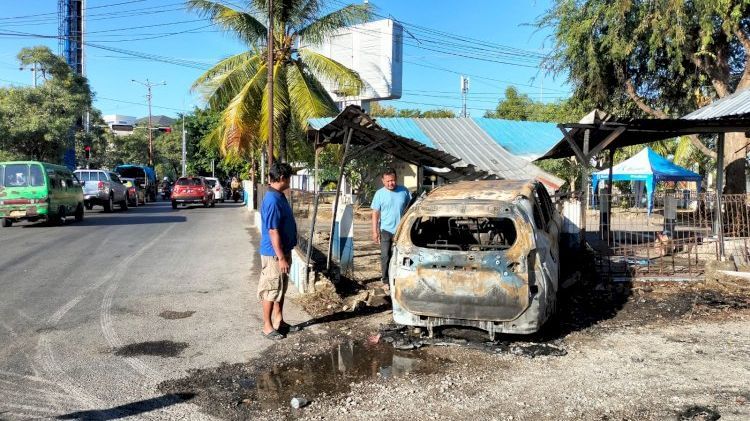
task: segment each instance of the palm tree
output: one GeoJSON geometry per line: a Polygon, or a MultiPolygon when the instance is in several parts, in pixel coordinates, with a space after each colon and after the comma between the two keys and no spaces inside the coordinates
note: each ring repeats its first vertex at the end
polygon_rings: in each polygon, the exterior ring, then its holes
{"type": "MultiPolygon", "coordinates": [[[[275,0],[274,5],[274,28],[273,41],[274,51],[273,88],[274,138],[279,140],[277,154],[282,161],[286,160],[287,138],[292,124],[303,125],[309,118],[335,115],[338,110],[333,100],[323,87],[323,83],[330,83],[345,96],[358,95],[364,86],[357,73],[338,62],[315,52],[304,46],[318,44],[338,29],[367,21],[370,16],[370,5],[350,5],[322,16],[322,0],[275,0]]],[[[222,60],[198,78],[192,88],[203,91],[210,107],[222,111],[221,122],[211,138],[218,143],[225,154],[247,156],[261,148],[268,137],[268,128],[269,100],[266,88],[267,74],[267,34],[268,0],[248,0],[246,10],[238,10],[219,1],[203,0],[187,0],[187,8],[210,20],[222,29],[234,35],[247,45],[248,50],[222,60]]]]}

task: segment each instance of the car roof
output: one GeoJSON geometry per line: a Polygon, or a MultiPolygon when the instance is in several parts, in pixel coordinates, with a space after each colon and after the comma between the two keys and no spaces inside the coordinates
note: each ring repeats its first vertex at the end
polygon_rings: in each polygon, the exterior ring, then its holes
{"type": "Polygon", "coordinates": [[[444,185],[437,188],[428,194],[424,201],[454,199],[477,199],[494,200],[511,201],[520,195],[531,199],[536,180],[479,180],[477,181],[465,181],[444,185]]]}

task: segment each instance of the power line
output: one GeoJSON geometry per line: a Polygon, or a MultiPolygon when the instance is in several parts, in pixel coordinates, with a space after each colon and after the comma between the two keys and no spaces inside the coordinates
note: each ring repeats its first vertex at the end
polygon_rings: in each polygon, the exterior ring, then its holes
{"type": "MultiPolygon", "coordinates": [[[[83,10],[89,10],[120,5],[135,3],[144,2],[148,0],[131,0],[129,1],[121,2],[112,4],[108,4],[97,6],[87,7],[83,10]]],[[[52,12],[48,13],[35,14],[22,16],[7,17],[0,18],[0,20],[8,20],[21,19],[31,17],[43,16],[52,15],[56,16],[58,12],[52,12]]]]}
{"type": "MultiPolygon", "coordinates": [[[[107,101],[141,106],[145,105],[145,103],[129,101],[119,99],[97,96],[93,98],[94,101],[98,101],[102,100],[107,101]]],[[[33,86],[28,83],[15,81],[6,79],[0,79],[0,81],[9,83],[13,85],[19,85],[29,87],[33,86]]],[[[153,108],[156,108],[168,110],[180,112],[184,112],[184,109],[180,109],[169,107],[157,105],[152,105],[153,108]]]]}

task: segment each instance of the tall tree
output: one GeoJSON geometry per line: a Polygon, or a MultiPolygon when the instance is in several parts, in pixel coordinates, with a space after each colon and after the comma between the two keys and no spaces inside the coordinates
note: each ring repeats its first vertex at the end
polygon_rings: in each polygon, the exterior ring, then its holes
{"type": "Polygon", "coordinates": [[[7,156],[61,162],[65,142],[74,124],[91,105],[91,93],[87,80],[83,77],[72,72],[67,64],[47,47],[22,48],[17,57],[22,66],[34,65],[40,74],[42,81],[37,87],[13,87],[0,89],[0,147],[7,156]]]}
{"type": "Polygon", "coordinates": [[[487,117],[523,121],[530,120],[530,116],[533,110],[533,102],[526,94],[522,94],[513,86],[509,86],[505,91],[505,95],[503,99],[499,101],[494,113],[489,112],[484,115],[487,117]]]}
{"type": "Polygon", "coordinates": [[[266,27],[268,0],[249,0],[246,10],[239,10],[220,1],[202,0],[187,0],[188,8],[208,18],[215,24],[238,38],[247,45],[248,50],[221,61],[197,79],[193,87],[204,91],[212,109],[223,110],[216,136],[225,145],[223,149],[234,150],[242,154],[258,149],[268,137],[267,121],[269,113],[269,102],[273,101],[274,138],[278,140],[278,153],[281,160],[286,160],[288,135],[292,124],[303,125],[309,118],[335,115],[338,111],[335,103],[323,87],[323,82],[332,83],[336,90],[344,95],[358,95],[364,85],[357,73],[338,62],[305,47],[319,43],[339,29],[366,21],[370,15],[370,5],[353,5],[322,15],[322,0],[286,0],[274,3],[274,31],[272,43],[274,50],[274,77],[273,96],[271,100],[266,89],[268,32],[266,27]]]}
{"type": "Polygon", "coordinates": [[[456,116],[455,112],[449,109],[436,109],[424,111],[421,111],[417,109],[396,109],[395,107],[387,105],[382,105],[378,102],[371,102],[369,114],[374,117],[391,117],[414,118],[455,118],[456,116]]]}
{"type": "MultiPolygon", "coordinates": [[[[738,90],[750,87],[750,3],[746,0],[555,0],[554,4],[537,22],[538,26],[552,28],[555,47],[549,62],[554,73],[566,73],[578,100],[627,116],[676,117],[687,113],[717,98],[722,98],[738,90]]],[[[748,139],[741,133],[727,135],[724,160],[728,193],[745,193],[745,168],[748,139]]],[[[710,156],[716,155],[695,136],[689,138],[695,148],[710,156]]]]}

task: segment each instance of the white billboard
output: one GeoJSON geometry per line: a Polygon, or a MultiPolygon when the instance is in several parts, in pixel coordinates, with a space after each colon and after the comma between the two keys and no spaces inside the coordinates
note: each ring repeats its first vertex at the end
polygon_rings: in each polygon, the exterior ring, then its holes
{"type": "Polygon", "coordinates": [[[401,97],[402,91],[403,45],[403,29],[401,25],[389,19],[385,19],[345,28],[340,30],[321,44],[306,47],[335,60],[358,73],[364,82],[365,88],[358,97],[341,97],[335,91],[335,86],[331,83],[324,83],[325,88],[336,102],[345,104],[373,100],[397,99],[401,97]]]}

